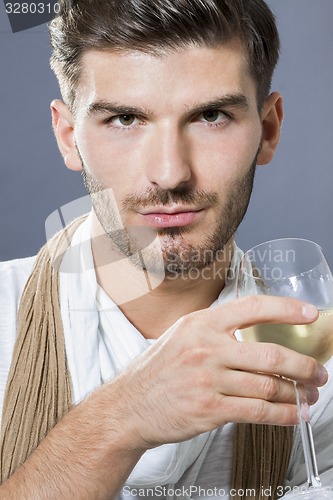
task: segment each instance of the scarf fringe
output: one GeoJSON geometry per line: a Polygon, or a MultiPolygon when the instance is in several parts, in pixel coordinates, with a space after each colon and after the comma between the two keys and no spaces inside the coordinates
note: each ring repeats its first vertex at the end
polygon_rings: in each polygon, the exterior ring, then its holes
{"type": "Polygon", "coordinates": [[[72,399],[72,387],[66,357],[64,335],[60,309],[58,268],[61,257],[65,252],[76,229],[86,219],[86,215],[74,221],[66,228],[55,235],[41,250],[37,256],[32,272],[23,292],[18,313],[18,332],[6,387],[2,416],[2,424],[0,442],[0,479],[1,483],[11,476],[19,466],[23,464],[40,442],[70,408],[72,399]]]}
{"type": "Polygon", "coordinates": [[[232,497],[236,500],[242,500],[248,498],[255,500],[276,500],[279,492],[278,487],[283,486],[287,472],[291,451],[294,431],[294,427],[287,427],[267,425],[243,424],[237,424],[234,431],[233,446],[232,487],[238,494],[232,497]],[[248,496],[245,494],[248,489],[248,496]]]}

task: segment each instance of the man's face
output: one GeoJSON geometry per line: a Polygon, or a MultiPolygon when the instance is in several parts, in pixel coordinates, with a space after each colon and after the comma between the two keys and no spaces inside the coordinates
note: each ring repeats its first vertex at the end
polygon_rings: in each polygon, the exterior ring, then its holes
{"type": "MultiPolygon", "coordinates": [[[[118,208],[124,228],[140,226],[151,227],[158,232],[166,266],[171,265],[173,271],[206,266],[225,245],[237,228],[246,210],[251,192],[257,155],[260,148],[262,129],[256,98],[256,87],[249,73],[243,50],[239,44],[231,43],[218,48],[190,47],[156,56],[140,52],[126,53],[91,51],[83,56],[83,75],[77,90],[78,95],[75,121],[75,142],[83,164],[86,184],[90,192],[112,189],[116,207],[107,191],[93,196],[93,204],[98,218],[105,231],[112,236],[112,231],[119,228],[116,212],[118,208]]],[[[121,247],[126,247],[125,240],[115,242],[121,247]]]]}

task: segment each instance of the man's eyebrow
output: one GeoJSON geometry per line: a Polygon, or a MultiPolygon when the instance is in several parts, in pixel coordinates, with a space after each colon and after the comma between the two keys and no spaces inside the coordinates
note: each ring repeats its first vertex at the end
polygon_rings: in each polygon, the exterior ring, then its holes
{"type": "MultiPolygon", "coordinates": [[[[240,93],[235,94],[228,94],[221,97],[215,98],[208,101],[192,107],[187,105],[186,108],[189,114],[199,114],[208,110],[217,110],[223,108],[231,108],[246,111],[249,109],[249,102],[246,96],[240,93]]],[[[141,115],[150,115],[153,113],[147,109],[134,106],[130,106],[101,100],[90,104],[87,110],[87,115],[91,116],[103,114],[109,114],[122,115],[131,114],[140,116],[141,115]]]]}
{"type": "Polygon", "coordinates": [[[87,111],[87,115],[90,116],[101,114],[111,114],[124,115],[129,114],[140,115],[144,115],[149,114],[149,110],[142,108],[124,105],[119,104],[105,101],[98,101],[89,105],[87,111]]]}
{"type": "Polygon", "coordinates": [[[228,108],[237,109],[243,111],[249,110],[250,106],[249,102],[246,96],[240,93],[235,94],[228,94],[221,97],[216,98],[200,104],[196,106],[192,107],[187,106],[188,111],[192,114],[199,114],[205,111],[210,110],[218,110],[222,108],[228,108]]]}

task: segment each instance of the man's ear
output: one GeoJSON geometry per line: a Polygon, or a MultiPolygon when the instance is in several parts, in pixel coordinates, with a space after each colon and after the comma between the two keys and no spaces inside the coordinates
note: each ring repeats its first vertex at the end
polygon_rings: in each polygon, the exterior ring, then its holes
{"type": "Polygon", "coordinates": [[[281,128],[283,117],[283,104],[281,95],[274,91],[266,100],[261,114],[262,124],[262,144],[260,152],[258,156],[257,163],[259,165],[264,165],[270,162],[273,157],[279,142],[281,128]]]}
{"type": "Polygon", "coordinates": [[[51,102],[52,124],[59,149],[64,159],[67,168],[76,171],[82,170],[82,163],[77,150],[75,142],[74,129],[74,119],[72,113],[66,105],[62,101],[57,99],[51,102]]]}

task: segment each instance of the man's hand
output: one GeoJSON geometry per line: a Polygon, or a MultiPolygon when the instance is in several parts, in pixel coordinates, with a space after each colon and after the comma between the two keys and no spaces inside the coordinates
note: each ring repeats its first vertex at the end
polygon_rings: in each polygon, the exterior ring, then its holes
{"type": "Polygon", "coordinates": [[[298,423],[293,384],[284,378],[300,381],[309,386],[311,403],[315,402],[318,396],[316,387],[323,385],[327,379],[326,370],[314,359],[278,345],[266,343],[239,342],[234,337],[235,330],[261,323],[303,324],[313,322],[319,314],[314,307],[293,299],[259,296],[251,296],[211,309],[202,310],[183,317],[150,348],[133,362],[127,371],[117,379],[117,384],[121,385],[127,414],[133,430],[132,442],[148,448],[165,443],[182,441],[229,422],[240,422],[290,425],[298,423]]]}
{"type": "Polygon", "coordinates": [[[317,398],[316,387],[325,384],[327,373],[314,359],[274,344],[237,342],[234,337],[235,330],[258,323],[281,323],[300,324],[314,321],[319,313],[315,310],[304,315],[303,303],[289,299],[257,296],[239,300],[214,309],[207,309],[185,316],[159,338],[153,346],[131,363],[127,370],[110,383],[104,384],[79,405],[74,407],[49,433],[21,467],[0,488],[0,497],[5,500],[32,499],[36,500],[70,498],[108,500],[115,497],[145,450],[166,443],[181,441],[229,422],[250,422],[289,425],[298,422],[292,383],[276,375],[303,382],[313,389],[312,400],[317,398]]]}

